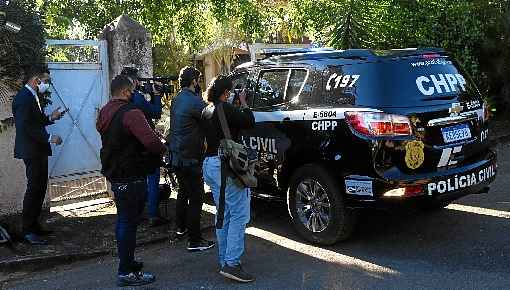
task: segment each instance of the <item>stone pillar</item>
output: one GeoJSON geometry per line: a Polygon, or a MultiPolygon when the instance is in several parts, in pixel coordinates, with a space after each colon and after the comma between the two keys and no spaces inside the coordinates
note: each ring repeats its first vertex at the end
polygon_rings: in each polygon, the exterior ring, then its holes
{"type": "Polygon", "coordinates": [[[152,45],[151,34],[141,25],[127,15],[122,15],[106,26],[98,38],[107,40],[108,46],[109,68],[110,80],[119,74],[124,67],[129,66],[138,68],[140,72],[141,77],[153,77],[152,45]]]}

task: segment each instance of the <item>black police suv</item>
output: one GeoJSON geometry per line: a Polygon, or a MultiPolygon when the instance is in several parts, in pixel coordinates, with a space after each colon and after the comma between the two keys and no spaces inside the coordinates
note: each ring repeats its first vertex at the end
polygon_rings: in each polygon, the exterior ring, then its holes
{"type": "Polygon", "coordinates": [[[253,191],[256,196],[286,199],[294,227],[301,236],[311,242],[326,245],[348,238],[352,231],[359,208],[383,208],[417,206],[430,209],[444,207],[450,202],[466,194],[486,192],[496,173],[496,154],[488,147],[488,109],[474,83],[455,60],[441,49],[404,49],[383,51],[363,50],[340,50],[319,49],[286,51],[273,51],[271,56],[260,61],[241,64],[232,73],[235,91],[245,88],[249,91],[249,103],[253,109],[256,121],[255,129],[243,132],[242,143],[258,151],[260,162],[258,170],[259,186],[253,191]]]}

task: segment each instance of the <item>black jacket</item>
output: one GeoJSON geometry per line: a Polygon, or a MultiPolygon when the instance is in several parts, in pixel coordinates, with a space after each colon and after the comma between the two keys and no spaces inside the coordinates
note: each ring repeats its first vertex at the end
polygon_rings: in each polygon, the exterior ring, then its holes
{"type": "Polygon", "coordinates": [[[12,110],[15,120],[16,132],[14,152],[14,157],[20,159],[27,159],[51,156],[51,147],[49,143],[49,135],[45,127],[54,123],[40,110],[35,98],[31,91],[24,86],[15,97],[12,106],[12,110]]]}
{"type": "Polygon", "coordinates": [[[203,158],[204,150],[204,137],[200,127],[201,123],[201,117],[202,111],[207,105],[201,97],[195,94],[190,90],[186,88],[178,93],[172,101],[170,116],[170,132],[167,137],[169,148],[173,161],[180,160],[194,160],[198,161],[203,158]]]}

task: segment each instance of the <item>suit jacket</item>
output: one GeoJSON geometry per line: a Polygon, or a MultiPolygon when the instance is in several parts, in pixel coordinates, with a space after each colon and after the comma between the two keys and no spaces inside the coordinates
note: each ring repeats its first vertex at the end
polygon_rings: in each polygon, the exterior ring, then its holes
{"type": "Polygon", "coordinates": [[[16,134],[14,152],[14,157],[20,159],[28,159],[52,156],[51,147],[49,141],[49,135],[45,127],[48,125],[53,124],[45,114],[39,108],[33,94],[24,86],[15,97],[12,106],[13,115],[15,120],[16,134]]]}

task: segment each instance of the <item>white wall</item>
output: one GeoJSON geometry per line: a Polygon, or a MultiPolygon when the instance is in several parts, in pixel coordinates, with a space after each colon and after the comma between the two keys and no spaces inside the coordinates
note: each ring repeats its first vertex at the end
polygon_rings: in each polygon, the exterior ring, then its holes
{"type": "Polygon", "coordinates": [[[22,201],[26,186],[25,168],[22,160],[13,159],[13,154],[15,131],[15,126],[10,126],[5,131],[0,132],[0,216],[10,214],[20,213],[22,208],[22,201]]]}

